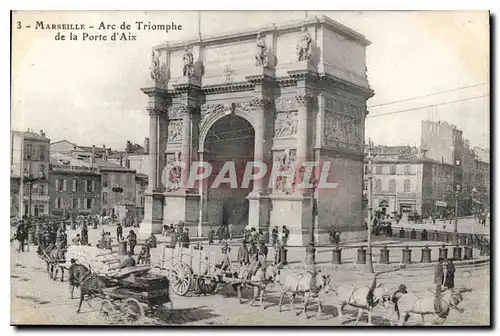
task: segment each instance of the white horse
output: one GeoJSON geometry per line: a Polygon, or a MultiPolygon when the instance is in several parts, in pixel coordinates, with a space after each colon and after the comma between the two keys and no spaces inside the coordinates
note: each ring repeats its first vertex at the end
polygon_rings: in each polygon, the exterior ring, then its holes
{"type": "MultiPolygon", "coordinates": [[[[243,303],[241,291],[243,287],[253,287],[253,295],[252,299],[249,303],[250,306],[253,306],[257,298],[260,297],[260,308],[265,309],[263,303],[263,299],[267,285],[274,282],[279,272],[277,265],[271,264],[267,265],[265,268],[259,267],[254,275],[249,276],[249,271],[253,265],[251,264],[242,267],[238,275],[240,283],[233,284],[233,289],[237,291],[238,297],[240,304],[243,303]]],[[[252,262],[258,262],[256,259],[252,262]]]]}
{"type": "Polygon", "coordinates": [[[358,287],[351,285],[346,286],[336,286],[337,302],[338,317],[342,320],[344,316],[343,313],[343,308],[347,305],[358,309],[358,314],[355,323],[357,325],[362,315],[366,311],[368,315],[368,324],[372,326],[372,309],[380,303],[386,308],[390,308],[389,303],[391,295],[385,289],[382,285],[379,285],[374,288],[372,297],[369,300],[368,295],[371,287],[367,286],[358,287]]]}
{"type": "Polygon", "coordinates": [[[281,294],[279,302],[279,311],[282,312],[282,302],[285,295],[288,294],[290,298],[290,303],[292,307],[292,311],[295,312],[294,300],[297,294],[302,294],[304,297],[304,305],[303,312],[307,319],[308,318],[307,311],[307,306],[311,298],[317,300],[318,308],[316,316],[318,319],[322,311],[322,304],[318,294],[323,291],[327,292],[330,288],[330,276],[323,274],[319,271],[314,272],[310,271],[302,271],[302,272],[286,274],[280,274],[277,281],[281,289],[281,294]]]}
{"type": "Polygon", "coordinates": [[[443,324],[452,308],[462,313],[464,309],[458,308],[459,303],[464,300],[463,299],[462,293],[468,290],[466,289],[452,289],[450,290],[446,290],[441,293],[440,306],[440,314],[436,313],[435,306],[435,295],[429,291],[428,295],[420,296],[413,293],[403,294],[399,299],[397,303],[399,308],[400,316],[400,324],[402,327],[409,318],[411,314],[415,314],[420,315],[423,323],[425,323],[424,315],[432,315],[437,317],[437,320],[441,320],[439,324],[443,324]]]}

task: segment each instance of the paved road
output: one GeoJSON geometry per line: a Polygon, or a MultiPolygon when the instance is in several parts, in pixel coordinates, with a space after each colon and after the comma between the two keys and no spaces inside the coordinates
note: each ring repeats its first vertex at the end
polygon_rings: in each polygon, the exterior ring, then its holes
{"type": "MultiPolygon", "coordinates": [[[[45,271],[45,265],[31,249],[32,252],[17,253],[12,249],[11,276],[11,323],[16,324],[34,323],[39,324],[102,324],[98,315],[101,299],[95,299],[84,303],[81,314],[76,314],[77,300],[69,300],[68,284],[51,281],[45,271]]],[[[314,318],[307,319],[302,315],[297,316],[291,312],[286,299],[283,313],[279,313],[276,306],[279,294],[277,287],[271,287],[265,298],[266,309],[263,313],[259,307],[249,308],[247,304],[240,305],[231,288],[225,289],[216,295],[209,296],[171,297],[175,308],[163,321],[154,320],[148,323],[182,325],[341,325],[334,307],[334,297],[330,296],[324,297],[324,312],[319,321],[314,318]]],[[[489,324],[489,267],[484,267],[472,272],[457,272],[456,285],[460,286],[464,285],[474,288],[473,293],[466,293],[462,307],[466,309],[462,315],[452,310],[446,324],[475,325],[489,324]]],[[[432,287],[432,278],[425,278],[417,271],[405,271],[386,284],[390,288],[396,288],[399,283],[405,283],[410,290],[425,295],[429,295],[428,289],[432,287]]],[[[377,307],[374,312],[374,323],[380,325],[389,324],[389,319],[393,318],[392,311],[377,307]]],[[[341,272],[332,274],[333,281],[339,283],[341,272]]],[[[298,299],[296,310],[302,309],[302,300],[298,299]]],[[[348,308],[346,313],[355,317],[355,311],[348,308]]],[[[353,321],[347,320],[344,325],[353,325],[353,321]]],[[[312,303],[310,315],[317,306],[312,303]]],[[[250,297],[251,292],[245,292],[244,297],[250,297]]],[[[360,324],[366,324],[366,318],[360,324]]],[[[366,281],[359,281],[360,285],[366,281]]]]}

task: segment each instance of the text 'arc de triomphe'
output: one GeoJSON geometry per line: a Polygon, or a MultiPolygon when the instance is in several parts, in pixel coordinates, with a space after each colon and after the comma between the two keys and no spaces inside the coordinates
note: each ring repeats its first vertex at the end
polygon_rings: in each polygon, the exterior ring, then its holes
{"type": "Polygon", "coordinates": [[[343,240],[357,240],[366,237],[362,207],[362,189],[364,125],[367,112],[366,101],[374,95],[367,80],[365,54],[369,41],[358,33],[326,17],[314,18],[261,27],[255,29],[164,44],[153,49],[151,59],[151,83],[141,90],[149,97],[147,110],[150,117],[150,150],[151,170],[145,206],[145,216],[139,233],[161,232],[162,225],[183,221],[192,236],[206,235],[210,225],[215,230],[220,224],[232,224],[236,232],[248,224],[261,230],[267,235],[273,227],[286,225],[290,231],[289,245],[306,245],[309,241],[310,228],[314,227],[316,243],[326,243],[328,228],[333,225],[341,231],[343,240]],[[269,186],[265,178],[254,181],[247,189],[211,188],[209,182],[189,188],[187,181],[192,162],[207,161],[220,168],[229,159],[238,166],[248,161],[258,161],[285,166],[305,161],[330,162],[328,181],[339,184],[335,189],[316,188],[307,190],[290,187],[290,183],[269,186]]]}

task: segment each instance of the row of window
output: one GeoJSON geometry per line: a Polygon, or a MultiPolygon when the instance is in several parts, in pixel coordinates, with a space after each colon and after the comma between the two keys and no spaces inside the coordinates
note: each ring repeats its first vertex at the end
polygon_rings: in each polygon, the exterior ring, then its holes
{"type": "MultiPolygon", "coordinates": [[[[56,179],[55,182],[55,187],[56,191],[67,191],[67,180],[65,179],[56,179]]],[[[95,181],[91,180],[84,180],[84,191],[87,192],[94,192],[95,190],[95,181]]],[[[71,182],[72,182],[72,186],[71,191],[73,192],[77,192],[78,190],[78,184],[76,179],[72,179],[71,182]]]]}
{"type": "MultiPolygon", "coordinates": [[[[395,193],[397,188],[396,180],[392,179],[390,180],[389,181],[389,185],[388,192],[395,193]]],[[[381,192],[382,190],[382,180],[380,179],[375,179],[374,191],[377,192],[381,192]]],[[[403,188],[403,192],[410,192],[411,190],[411,180],[407,179],[408,180],[404,180],[403,188]]],[[[367,190],[367,186],[364,182],[363,188],[364,186],[364,190],[367,190]]]]}
{"type": "Polygon", "coordinates": [[[70,199],[66,202],[65,203],[64,198],[57,197],[56,199],[55,197],[55,203],[54,205],[56,209],[92,209],[95,205],[95,199],[87,198],[86,199],[74,198],[70,199]]]}
{"type": "Polygon", "coordinates": [[[135,175],[133,174],[110,174],[106,173],[102,173],[102,187],[105,188],[109,186],[112,187],[116,187],[120,185],[120,184],[125,185],[130,185],[135,184],[135,175]]]}
{"type": "MultiPolygon", "coordinates": [[[[379,175],[383,174],[388,175],[396,175],[397,173],[397,165],[394,164],[390,165],[384,165],[378,164],[374,166],[374,173],[379,175]]],[[[411,166],[410,165],[406,165],[405,167],[404,165],[404,175],[409,175],[414,174],[411,166]]],[[[369,171],[368,170],[368,165],[364,165],[364,172],[366,175],[369,171]]]]}
{"type": "Polygon", "coordinates": [[[36,145],[35,147],[33,144],[27,144],[25,145],[24,154],[24,159],[27,160],[37,160],[44,161],[47,159],[46,154],[46,147],[47,146],[43,145],[38,146],[38,151],[35,150],[36,145]]]}

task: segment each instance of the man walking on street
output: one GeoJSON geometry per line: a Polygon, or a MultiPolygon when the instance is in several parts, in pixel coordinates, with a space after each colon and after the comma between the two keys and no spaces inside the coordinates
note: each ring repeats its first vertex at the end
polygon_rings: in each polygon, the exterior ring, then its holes
{"type": "Polygon", "coordinates": [[[240,265],[241,266],[245,265],[249,263],[249,254],[248,249],[247,249],[245,240],[243,240],[240,247],[239,248],[237,256],[237,260],[240,265]]]}
{"type": "Polygon", "coordinates": [[[120,242],[121,239],[123,239],[123,229],[120,223],[118,223],[116,230],[117,234],[117,238],[120,242]]]}
{"type": "Polygon", "coordinates": [[[438,264],[436,266],[434,274],[434,284],[436,285],[435,298],[434,307],[437,314],[441,314],[441,292],[444,279],[443,258],[439,258],[438,260],[438,264]]]}

